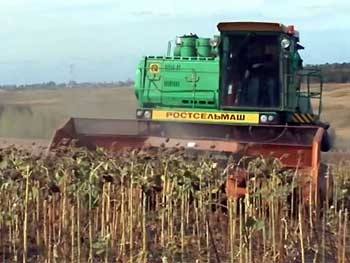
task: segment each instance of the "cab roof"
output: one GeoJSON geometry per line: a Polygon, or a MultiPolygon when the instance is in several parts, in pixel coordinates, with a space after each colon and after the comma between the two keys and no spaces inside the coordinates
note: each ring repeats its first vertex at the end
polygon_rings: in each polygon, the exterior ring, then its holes
{"type": "Polygon", "coordinates": [[[265,31],[274,32],[289,33],[289,30],[290,26],[286,26],[282,24],[278,23],[264,22],[220,22],[217,26],[217,27],[220,32],[227,31],[265,31]]]}

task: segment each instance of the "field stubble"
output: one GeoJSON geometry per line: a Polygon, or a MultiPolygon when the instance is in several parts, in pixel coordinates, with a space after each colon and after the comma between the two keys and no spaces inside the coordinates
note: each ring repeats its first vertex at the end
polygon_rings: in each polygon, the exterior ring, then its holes
{"type": "Polygon", "coordinates": [[[350,168],[343,165],[334,168],[334,184],[326,183],[334,193],[334,199],[322,211],[322,216],[318,217],[315,208],[307,203],[302,205],[296,188],[298,172],[283,170],[278,160],[251,159],[246,166],[252,176],[247,185],[249,193],[243,201],[226,201],[220,190],[227,175],[227,165],[235,165],[234,160],[222,165],[209,155],[198,155],[177,149],[138,149],[120,152],[110,152],[100,149],[95,152],[89,152],[84,149],[62,148],[48,156],[31,154],[21,149],[8,148],[1,150],[0,177],[0,260],[7,262],[21,261],[26,262],[196,262],[328,262],[347,262],[350,257],[349,212],[350,168]]]}

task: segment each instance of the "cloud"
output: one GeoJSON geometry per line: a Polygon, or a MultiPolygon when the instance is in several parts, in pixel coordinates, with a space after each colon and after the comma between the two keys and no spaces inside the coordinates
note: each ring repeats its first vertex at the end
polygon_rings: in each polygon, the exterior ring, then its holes
{"type": "Polygon", "coordinates": [[[350,27],[350,17],[347,15],[350,11],[350,1],[346,0],[312,0],[304,1],[300,0],[292,1],[286,1],[272,0],[270,1],[266,1],[261,11],[262,15],[266,18],[270,18],[285,21],[289,23],[294,23],[299,25],[305,29],[310,29],[320,30],[346,28],[350,27]]]}
{"type": "MultiPolygon", "coordinates": [[[[40,17],[50,23],[63,26],[72,26],[86,24],[109,24],[118,23],[141,22],[145,19],[156,22],[160,20],[176,18],[181,19],[206,19],[210,17],[224,18],[232,20],[275,20],[287,23],[296,23],[308,28],[334,28],[350,26],[350,19],[348,15],[350,11],[350,0],[297,0],[293,1],[269,0],[247,0],[243,1],[221,0],[217,2],[197,0],[153,0],[149,1],[133,0],[126,1],[116,0],[48,0],[0,0],[0,22],[8,27],[29,19],[35,23],[40,17]]],[[[31,23],[26,22],[23,27],[30,27],[31,23]]]]}
{"type": "Polygon", "coordinates": [[[36,9],[40,9],[48,7],[54,7],[52,8],[61,7],[78,7],[78,6],[82,7],[93,6],[97,4],[109,4],[116,3],[116,1],[108,0],[72,0],[74,1],[66,0],[53,0],[49,1],[43,0],[33,0],[29,1],[27,0],[13,0],[9,1],[5,0],[0,0],[1,9],[10,9],[14,8],[18,9],[18,8],[35,10],[36,9]]]}
{"type": "Polygon", "coordinates": [[[167,41],[178,35],[192,32],[209,37],[217,33],[216,24],[221,21],[273,21],[285,24],[294,24],[301,34],[302,43],[307,47],[306,57],[315,62],[324,59],[329,61],[342,55],[350,60],[350,55],[347,51],[349,44],[344,36],[350,33],[350,0],[297,0],[293,1],[269,0],[246,0],[242,1],[224,0],[215,1],[189,0],[153,0],[149,1],[137,0],[120,1],[116,0],[0,0],[0,13],[1,35],[0,49],[7,51],[0,54],[0,60],[7,64],[16,63],[23,65],[23,72],[30,68],[29,63],[44,65],[54,63],[60,65],[78,61],[86,60],[85,64],[108,63],[115,63],[113,71],[117,71],[119,62],[123,60],[123,67],[119,74],[133,74],[139,56],[147,54],[162,54],[166,52],[167,41]],[[119,55],[123,55],[130,59],[119,59],[119,55]],[[22,63],[25,59],[30,62],[22,63]]]}
{"type": "Polygon", "coordinates": [[[258,8],[262,6],[265,0],[249,0],[243,1],[221,0],[217,3],[211,1],[193,0],[190,1],[186,0],[171,0],[167,1],[159,0],[154,0],[150,2],[146,1],[140,1],[137,5],[124,2],[121,5],[121,10],[129,12],[141,11],[151,11],[154,15],[167,13],[172,15],[183,16],[188,15],[186,16],[204,17],[209,15],[225,13],[230,12],[241,12],[250,11],[252,6],[258,8]]]}

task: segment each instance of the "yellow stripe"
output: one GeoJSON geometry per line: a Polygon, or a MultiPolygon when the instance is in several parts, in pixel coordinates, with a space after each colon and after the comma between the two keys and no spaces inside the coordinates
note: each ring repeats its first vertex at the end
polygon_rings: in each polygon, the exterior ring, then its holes
{"type": "Polygon", "coordinates": [[[308,117],[311,123],[312,121],[313,123],[314,118],[313,115],[308,113],[308,114],[305,115],[308,116],[308,117]]]}
{"type": "Polygon", "coordinates": [[[292,120],[295,122],[302,123],[310,123],[314,121],[314,117],[313,115],[309,113],[303,114],[294,113],[292,116],[292,120]]]}
{"type": "Polygon", "coordinates": [[[304,114],[300,114],[300,116],[303,120],[305,123],[310,123],[310,121],[306,115],[304,114]]]}
{"type": "Polygon", "coordinates": [[[299,122],[293,114],[292,119],[294,122],[299,122]]]}
{"type": "Polygon", "coordinates": [[[298,122],[304,123],[303,119],[301,118],[299,114],[295,114],[293,115],[297,118],[298,122]]]}

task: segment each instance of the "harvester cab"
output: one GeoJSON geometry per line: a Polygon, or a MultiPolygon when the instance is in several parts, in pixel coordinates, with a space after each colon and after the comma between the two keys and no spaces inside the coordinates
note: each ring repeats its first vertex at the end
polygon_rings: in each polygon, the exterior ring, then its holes
{"type": "MultiPolygon", "coordinates": [[[[280,67],[280,57],[283,63],[287,61],[283,55],[287,51],[279,46],[281,34],[272,34],[268,35],[257,32],[251,32],[244,34],[240,34],[235,31],[223,32],[222,38],[223,42],[220,50],[221,62],[221,87],[222,91],[221,95],[222,103],[224,109],[245,108],[258,110],[279,110],[282,102],[280,97],[282,85],[279,85],[279,80],[284,77],[283,74],[284,69],[280,67]]],[[[272,123],[275,116],[271,115],[266,121],[272,123]]]]}
{"type": "MultiPolygon", "coordinates": [[[[308,178],[315,191],[323,178],[320,174],[320,150],[328,151],[331,146],[327,130],[329,126],[320,121],[322,90],[322,79],[319,71],[303,69],[299,50],[303,48],[300,44],[299,34],[293,27],[275,23],[247,22],[225,22],[217,24],[219,35],[207,39],[193,34],[177,37],[174,46],[169,41],[167,54],[160,56],[145,56],[140,59],[137,69],[134,90],[138,103],[135,120],[116,120],[72,118],[61,128],[57,130],[50,145],[51,149],[75,139],[81,145],[91,148],[98,146],[120,149],[124,147],[141,147],[145,145],[156,147],[182,147],[200,151],[207,151],[231,154],[242,153],[249,155],[272,156],[281,160],[286,167],[297,168],[308,178]],[[313,82],[319,80],[318,85],[313,82]]],[[[242,172],[236,173],[227,182],[227,191],[232,197],[245,192],[245,184],[237,185],[237,175],[241,176],[242,172]]]]}

